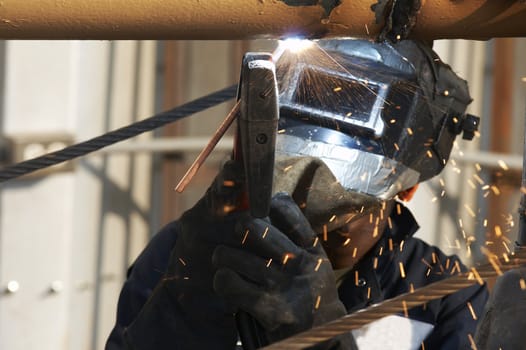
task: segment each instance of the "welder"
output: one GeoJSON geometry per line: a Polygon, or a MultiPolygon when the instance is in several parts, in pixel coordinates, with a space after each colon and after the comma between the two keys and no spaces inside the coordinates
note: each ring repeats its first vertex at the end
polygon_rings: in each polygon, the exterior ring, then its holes
{"type": "MultiPolygon", "coordinates": [[[[406,40],[394,43],[349,39],[320,41],[302,53],[284,51],[277,60],[280,112],[274,176],[274,194],[268,219],[257,219],[238,209],[240,195],[245,189],[242,167],[234,161],[227,162],[201,200],[178,219],[165,227],[154,237],[129,270],[118,304],[117,322],[107,342],[106,349],[234,349],[239,340],[235,312],[247,312],[257,322],[261,338],[272,343],[379,302],[446,278],[465,270],[458,257],[445,255],[440,249],[412,236],[419,226],[403,202],[409,200],[418,184],[440,173],[448,160],[455,138],[461,134],[470,140],[477,129],[478,119],[464,112],[471,101],[466,83],[424,43],[406,40]]],[[[315,349],[470,349],[476,326],[474,314],[481,313],[488,296],[485,286],[477,284],[448,296],[382,319],[362,328],[318,345],[315,349]]]]}

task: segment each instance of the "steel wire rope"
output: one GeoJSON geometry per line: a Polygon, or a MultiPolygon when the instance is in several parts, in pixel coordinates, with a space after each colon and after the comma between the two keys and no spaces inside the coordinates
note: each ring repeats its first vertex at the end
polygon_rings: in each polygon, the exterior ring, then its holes
{"type": "Polygon", "coordinates": [[[49,153],[24,161],[0,169],[0,183],[31,173],[35,171],[55,165],[93,152],[105,147],[179,120],[222,103],[235,97],[237,90],[237,84],[219,90],[191,101],[167,111],[162,112],[153,116],[76,144],[64,148],[60,150],[49,153]]]}

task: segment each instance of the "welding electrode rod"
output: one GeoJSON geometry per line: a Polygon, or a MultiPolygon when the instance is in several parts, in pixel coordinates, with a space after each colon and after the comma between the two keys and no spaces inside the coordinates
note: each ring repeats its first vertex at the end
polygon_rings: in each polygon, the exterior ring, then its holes
{"type": "Polygon", "coordinates": [[[186,187],[190,182],[204,162],[213,150],[219,141],[224,135],[232,123],[235,119],[239,111],[240,102],[238,100],[230,112],[220,125],[216,131],[213,135],[209,142],[201,152],[184,175],[180,181],[175,188],[176,192],[182,193],[186,187]]]}
{"type": "MultiPolygon", "coordinates": [[[[170,0],[153,1],[149,0],[62,0],[1,0],[0,5],[0,39],[87,39],[106,40],[129,39],[135,40],[150,39],[227,39],[278,38],[293,36],[319,37],[348,36],[376,38],[384,25],[384,20],[391,11],[390,5],[377,7],[378,14],[371,9],[374,0],[305,1],[224,0],[220,1],[170,0]]],[[[524,1],[472,0],[461,1],[443,0],[418,1],[420,8],[416,15],[400,14],[397,18],[407,15],[410,22],[417,23],[412,31],[415,37],[428,40],[449,38],[486,39],[493,37],[515,37],[526,36],[526,5],[524,1]]]]}
{"type": "Polygon", "coordinates": [[[489,258],[491,262],[465,273],[455,275],[449,278],[428,285],[415,290],[384,301],[367,308],[345,316],[326,324],[298,334],[284,340],[272,344],[262,349],[270,350],[285,349],[304,349],[363,326],[384,317],[398,313],[402,313],[406,315],[411,308],[422,305],[478,283],[483,283],[483,280],[497,276],[526,262],[526,252],[518,251],[506,260],[491,256],[489,258]]]}

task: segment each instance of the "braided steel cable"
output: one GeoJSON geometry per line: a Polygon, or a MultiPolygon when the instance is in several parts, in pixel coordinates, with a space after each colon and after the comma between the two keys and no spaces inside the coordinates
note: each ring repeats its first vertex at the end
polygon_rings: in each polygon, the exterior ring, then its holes
{"type": "Polygon", "coordinates": [[[454,293],[477,283],[482,284],[484,280],[497,276],[506,271],[517,268],[526,263],[526,251],[519,249],[514,255],[506,260],[491,256],[488,263],[472,269],[468,272],[455,275],[449,278],[425,286],[415,290],[384,301],[320,326],[311,329],[265,347],[261,349],[269,350],[286,349],[284,350],[309,348],[317,344],[366,325],[381,318],[398,313],[403,313],[407,315],[408,310],[412,308],[454,293]]]}
{"type": "Polygon", "coordinates": [[[50,153],[6,167],[0,170],[0,183],[28,174],[32,172],[58,164],[88,154],[105,147],[179,120],[217,105],[235,97],[237,90],[237,84],[214,92],[169,110],[129,125],[93,138],[83,142],[78,143],[60,150],[50,153]]]}

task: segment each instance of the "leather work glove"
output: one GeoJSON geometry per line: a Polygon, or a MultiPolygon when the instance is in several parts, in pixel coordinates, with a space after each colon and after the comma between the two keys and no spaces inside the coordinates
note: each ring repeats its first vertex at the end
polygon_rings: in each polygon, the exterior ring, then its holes
{"type": "Polygon", "coordinates": [[[217,245],[222,243],[227,232],[233,231],[239,214],[233,212],[243,186],[243,180],[239,179],[243,173],[241,168],[236,162],[229,162],[224,167],[204,196],[195,206],[184,213],[177,223],[177,236],[175,246],[171,255],[166,273],[138,317],[127,330],[127,341],[131,349],[234,349],[237,339],[234,314],[221,297],[213,291],[213,278],[215,270],[212,264],[212,254],[217,245]]]}
{"type": "Polygon", "coordinates": [[[478,326],[475,339],[478,350],[507,349],[523,349],[526,343],[526,291],[523,284],[526,277],[526,267],[511,270],[498,277],[492,290],[481,319],[478,326]]]}
{"type": "MultiPolygon", "coordinates": [[[[253,316],[265,330],[265,338],[272,343],[345,315],[347,311],[338,297],[334,275],[329,261],[315,233],[299,208],[287,194],[279,193],[272,199],[270,215],[271,224],[264,220],[246,216],[240,221],[232,235],[229,246],[217,246],[213,256],[214,264],[219,267],[214,279],[214,289],[229,302],[253,316]]],[[[348,334],[318,349],[352,349],[353,340],[352,335],[348,334]]]]}

